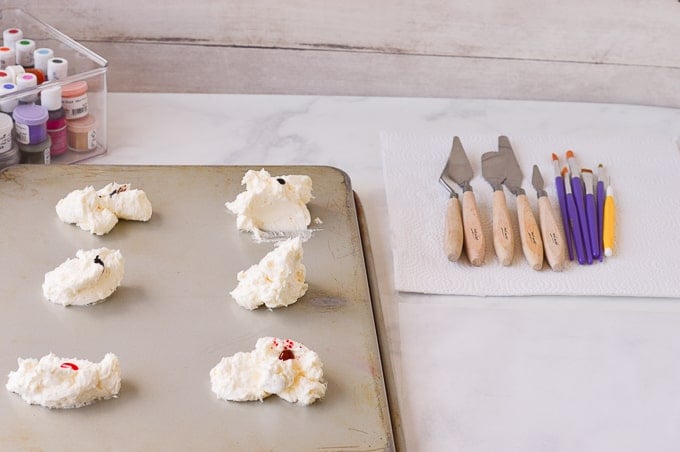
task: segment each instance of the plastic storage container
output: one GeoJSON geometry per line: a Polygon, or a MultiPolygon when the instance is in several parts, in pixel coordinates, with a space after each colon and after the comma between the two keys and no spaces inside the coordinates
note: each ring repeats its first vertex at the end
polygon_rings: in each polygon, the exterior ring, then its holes
{"type": "Polygon", "coordinates": [[[57,85],[62,87],[79,82],[86,82],[87,92],[87,112],[96,118],[96,134],[89,135],[93,141],[88,142],[88,147],[93,146],[88,152],[76,152],[70,149],[59,155],[51,156],[51,163],[73,163],[107,152],[107,133],[106,126],[107,110],[106,99],[107,93],[106,78],[108,62],[103,58],[67,36],[21,9],[19,8],[0,9],[0,26],[3,31],[13,29],[21,30],[22,40],[30,40],[40,52],[36,66],[47,64],[41,60],[40,54],[66,60],[68,69],[66,77],[51,80],[46,78],[42,84],[9,92],[0,90],[0,105],[9,106],[32,95],[39,97],[44,89],[57,85]],[[46,51],[41,49],[50,49],[53,53],[46,51]]]}

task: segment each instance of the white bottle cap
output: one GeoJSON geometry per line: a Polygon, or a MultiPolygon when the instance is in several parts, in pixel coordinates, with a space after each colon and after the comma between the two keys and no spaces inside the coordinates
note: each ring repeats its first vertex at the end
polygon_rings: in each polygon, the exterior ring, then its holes
{"type": "Polygon", "coordinates": [[[61,86],[58,85],[43,89],[40,96],[41,101],[41,105],[45,107],[49,111],[55,111],[62,108],[61,86]]]}
{"type": "Polygon", "coordinates": [[[17,28],[11,28],[3,30],[3,42],[4,46],[14,49],[16,41],[17,41],[23,38],[23,33],[21,29],[17,28]]]}
{"type": "Polygon", "coordinates": [[[48,60],[47,71],[47,75],[46,73],[47,80],[58,80],[66,78],[68,73],[68,61],[64,58],[56,57],[58,58],[52,58],[48,60]]]}
{"type": "Polygon", "coordinates": [[[35,41],[28,39],[21,39],[15,43],[16,60],[16,64],[24,66],[25,68],[29,68],[34,67],[34,57],[33,55],[36,45],[35,41]]]}
{"type": "Polygon", "coordinates": [[[16,78],[16,85],[18,89],[20,89],[37,86],[37,78],[35,74],[31,73],[25,73],[16,78]]]}
{"type": "MultiPolygon", "coordinates": [[[[37,78],[35,74],[30,73],[26,73],[16,78],[16,86],[19,90],[33,87],[37,86],[37,78]]],[[[38,94],[36,93],[35,93],[20,97],[20,101],[26,103],[31,103],[37,101],[38,94]]]]}
{"type": "Polygon", "coordinates": [[[8,66],[16,64],[16,54],[14,49],[6,46],[0,48],[0,69],[4,69],[8,66]]]}
{"type": "Polygon", "coordinates": [[[48,60],[54,57],[54,53],[52,49],[48,48],[40,48],[35,50],[33,55],[34,57],[34,68],[41,70],[46,76],[47,72],[48,60]]]}
{"type": "Polygon", "coordinates": [[[12,83],[16,83],[16,79],[25,73],[25,69],[20,65],[12,65],[7,67],[6,66],[5,71],[11,75],[12,79],[12,83]]]}
{"type": "MultiPolygon", "coordinates": [[[[11,114],[18,104],[18,98],[11,100],[4,100],[0,101],[0,111],[11,114]]],[[[0,86],[0,97],[6,94],[12,93],[12,92],[16,91],[16,86],[12,83],[6,83],[1,85],[0,86]]]]}
{"type": "Polygon", "coordinates": [[[0,85],[3,84],[10,82],[10,83],[13,82],[11,74],[4,70],[0,70],[0,85]]]}

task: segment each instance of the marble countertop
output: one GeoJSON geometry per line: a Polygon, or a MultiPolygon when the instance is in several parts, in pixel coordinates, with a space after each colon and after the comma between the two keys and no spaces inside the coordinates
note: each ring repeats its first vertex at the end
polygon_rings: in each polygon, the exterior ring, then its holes
{"type": "Polygon", "coordinates": [[[680,134],[680,110],[622,105],[449,99],[326,97],[251,95],[149,94],[112,93],[108,95],[108,153],[86,161],[91,164],[332,165],[347,172],[364,207],[371,240],[405,439],[408,450],[521,451],[569,450],[590,451],[676,450],[680,437],[680,303],[677,299],[581,297],[492,297],[436,296],[396,292],[380,143],[380,131],[409,131],[425,134],[480,134],[585,136],[636,135],[676,139],[680,134]]]}

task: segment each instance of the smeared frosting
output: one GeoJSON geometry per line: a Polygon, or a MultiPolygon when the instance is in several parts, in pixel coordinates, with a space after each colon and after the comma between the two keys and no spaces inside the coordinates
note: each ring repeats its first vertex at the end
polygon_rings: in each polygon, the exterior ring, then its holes
{"type": "Polygon", "coordinates": [[[246,186],[246,190],[238,195],[234,201],[226,203],[226,207],[237,216],[237,227],[241,230],[254,232],[265,231],[287,232],[305,230],[311,221],[310,213],[307,206],[312,197],[312,181],[309,176],[303,175],[272,176],[265,169],[258,171],[248,170],[242,180],[242,184],[246,186]]]}

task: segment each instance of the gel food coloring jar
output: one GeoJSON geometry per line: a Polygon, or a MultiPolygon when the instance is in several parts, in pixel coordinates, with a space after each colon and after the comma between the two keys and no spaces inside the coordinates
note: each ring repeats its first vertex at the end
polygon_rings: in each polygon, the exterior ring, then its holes
{"type": "Polygon", "coordinates": [[[12,114],[15,122],[15,126],[16,140],[21,144],[35,144],[42,143],[47,137],[46,124],[48,117],[48,110],[42,106],[33,104],[19,104],[14,110],[12,114]]]}
{"type": "Polygon", "coordinates": [[[86,81],[73,82],[62,87],[62,106],[67,120],[82,118],[88,114],[88,99],[87,94],[88,86],[86,81]]]}
{"type": "Polygon", "coordinates": [[[51,141],[48,135],[43,142],[35,144],[29,144],[19,143],[20,164],[50,164],[51,160],[50,151],[51,141]]]}
{"type": "Polygon", "coordinates": [[[88,152],[94,150],[96,147],[96,121],[93,115],[86,115],[88,116],[73,120],[68,120],[67,123],[68,148],[75,152],[88,152]]]}
{"type": "Polygon", "coordinates": [[[14,123],[12,119],[8,114],[4,113],[0,113],[0,155],[11,150],[13,146],[13,131],[14,123]]]}
{"type": "Polygon", "coordinates": [[[0,169],[6,168],[13,165],[20,163],[20,157],[18,148],[15,142],[9,151],[4,152],[0,153],[0,169]]]}

